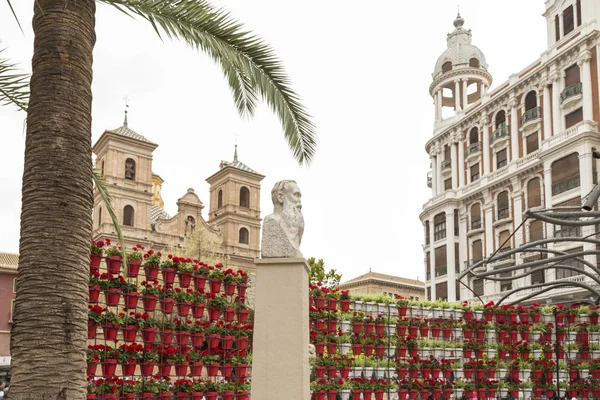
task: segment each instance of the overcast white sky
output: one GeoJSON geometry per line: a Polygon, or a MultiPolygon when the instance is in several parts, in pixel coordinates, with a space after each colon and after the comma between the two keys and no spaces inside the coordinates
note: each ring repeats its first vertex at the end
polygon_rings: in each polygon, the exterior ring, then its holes
{"type": "MultiPolygon", "coordinates": [[[[251,121],[239,118],[220,68],[206,57],[180,43],[162,42],[146,22],[132,20],[111,7],[98,4],[94,61],[93,142],[106,130],[122,125],[124,95],[130,98],[129,127],[160,145],[154,153],[153,170],[164,178],[163,195],[168,213],[176,213],[175,201],[192,186],[208,208],[208,185],[204,180],[218,169],[220,159],[232,160],[235,133],[238,137],[240,160],[264,175],[261,200],[262,217],[271,212],[270,189],[277,180],[296,178],[303,192],[303,210],[306,226],[302,247],[305,257],[323,258],[327,266],[340,270],[346,280],[372,270],[423,280],[422,226],[417,216],[431,193],[425,184],[430,162],[423,145],[432,135],[434,109],[428,89],[436,59],[446,47],[446,34],[452,30],[458,3],[467,29],[473,29],[473,43],[485,53],[495,87],[536,59],[545,48],[544,0],[438,0],[420,1],[376,0],[368,2],[333,0],[221,0],[216,3],[224,7],[275,48],[318,128],[317,158],[309,168],[299,168],[288,149],[279,122],[264,103],[251,121]]],[[[18,252],[21,184],[23,165],[25,114],[0,107],[0,251],[18,252]]],[[[0,48],[9,48],[3,53],[30,71],[33,37],[30,25],[34,0],[12,1],[26,33],[21,34],[5,2],[0,0],[0,48]]]]}

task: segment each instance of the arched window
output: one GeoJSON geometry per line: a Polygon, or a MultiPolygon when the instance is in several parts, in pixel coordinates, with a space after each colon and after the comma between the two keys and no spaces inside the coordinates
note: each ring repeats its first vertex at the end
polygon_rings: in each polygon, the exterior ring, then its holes
{"type": "Polygon", "coordinates": [[[101,227],[102,221],[102,208],[100,205],[98,212],[98,226],[101,227]]]}
{"type": "Polygon", "coordinates": [[[499,236],[498,247],[502,250],[510,249],[511,247],[511,240],[509,240],[510,235],[510,231],[506,230],[501,232],[500,232],[499,236]]]}
{"type": "Polygon", "coordinates": [[[240,206],[242,207],[249,208],[250,202],[250,196],[249,189],[246,187],[242,187],[240,190],[240,206]]]}
{"type": "Polygon", "coordinates": [[[535,91],[531,91],[526,95],[525,100],[525,110],[527,111],[537,107],[537,95],[535,91]]]}
{"type": "Polygon", "coordinates": [[[244,244],[248,244],[249,242],[249,233],[247,229],[245,228],[241,228],[239,231],[239,243],[244,244]]]}
{"type": "Polygon", "coordinates": [[[535,178],[530,180],[527,184],[527,207],[530,208],[541,206],[541,193],[540,182],[539,178],[535,178]]]}
{"type": "Polygon", "coordinates": [[[217,202],[218,202],[217,208],[222,208],[223,204],[223,192],[224,191],[220,190],[218,192],[218,198],[217,202]]]}
{"type": "Polygon", "coordinates": [[[446,214],[444,213],[440,213],[434,217],[434,240],[436,241],[442,239],[446,237],[446,214]]]}
{"type": "Polygon", "coordinates": [[[469,60],[469,66],[473,68],[479,68],[480,66],[480,61],[476,58],[474,57],[469,60]]]}
{"type": "Polygon", "coordinates": [[[480,229],[482,225],[481,222],[481,208],[479,203],[475,203],[471,208],[471,230],[480,229]]]}
{"type": "Polygon", "coordinates": [[[479,142],[479,134],[478,129],[479,128],[475,127],[471,129],[469,135],[469,143],[472,144],[479,142]]]}
{"type": "Polygon", "coordinates": [[[508,192],[505,191],[498,194],[497,203],[498,210],[497,215],[497,219],[499,220],[504,219],[509,217],[509,203],[508,192]]]}
{"type": "Polygon", "coordinates": [[[444,73],[449,71],[452,70],[452,62],[450,61],[446,61],[442,66],[442,72],[444,73]]]}
{"type": "Polygon", "coordinates": [[[556,161],[552,165],[552,195],[556,195],[580,186],[579,163],[578,153],[573,153],[568,156],[556,161]]]}
{"type": "Polygon", "coordinates": [[[128,226],[134,226],[134,209],[132,206],[128,205],[124,207],[123,216],[123,225],[128,226]]]}
{"type": "Polygon", "coordinates": [[[506,121],[506,114],[504,110],[502,110],[496,114],[495,121],[495,128],[497,129],[502,126],[505,125],[506,121]]]}
{"type": "Polygon", "coordinates": [[[125,163],[125,179],[131,180],[135,180],[135,176],[136,164],[134,160],[130,158],[128,158],[125,163]]]}

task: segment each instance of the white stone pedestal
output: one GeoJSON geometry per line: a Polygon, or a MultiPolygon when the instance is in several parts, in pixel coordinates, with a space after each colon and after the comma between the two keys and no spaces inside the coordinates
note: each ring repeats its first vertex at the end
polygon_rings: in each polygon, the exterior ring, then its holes
{"type": "Polygon", "coordinates": [[[257,259],[256,287],[251,392],[252,400],[310,400],[309,378],[310,372],[308,348],[309,340],[309,325],[308,282],[309,267],[304,258],[273,258],[269,259],[257,259]]]}

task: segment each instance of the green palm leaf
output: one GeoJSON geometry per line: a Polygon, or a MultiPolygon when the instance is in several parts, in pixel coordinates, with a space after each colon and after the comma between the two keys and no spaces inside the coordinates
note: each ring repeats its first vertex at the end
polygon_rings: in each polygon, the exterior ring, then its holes
{"type": "MultiPolygon", "coordinates": [[[[15,64],[11,63],[9,59],[4,58],[0,58],[0,105],[7,105],[11,104],[26,112],[29,95],[29,76],[30,75],[18,72],[15,64]]],[[[1,49],[0,52],[1,53],[6,49],[1,49]]]]}
{"type": "Polygon", "coordinates": [[[301,104],[299,96],[289,86],[290,81],[273,49],[261,39],[244,29],[242,25],[223,10],[215,8],[205,0],[97,0],[110,5],[131,16],[137,15],[149,21],[161,37],[161,32],[170,38],[182,39],[192,47],[202,50],[214,60],[220,63],[233,93],[238,111],[243,115],[253,113],[256,102],[256,95],[260,94],[268,103],[281,121],[288,144],[298,162],[308,164],[313,158],[316,146],[315,128],[308,114],[301,104]]]}

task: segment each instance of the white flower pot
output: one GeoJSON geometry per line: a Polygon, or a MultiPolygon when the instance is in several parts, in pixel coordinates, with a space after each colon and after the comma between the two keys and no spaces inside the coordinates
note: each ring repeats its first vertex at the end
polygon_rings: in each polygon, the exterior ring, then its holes
{"type": "Polygon", "coordinates": [[[591,332],[589,333],[590,337],[590,341],[596,342],[600,341],[600,332],[591,332]]]}
{"type": "Polygon", "coordinates": [[[532,341],[538,341],[540,339],[541,333],[538,331],[534,331],[530,333],[530,334],[532,341]]]}
{"type": "Polygon", "coordinates": [[[456,368],[454,372],[455,374],[455,378],[458,379],[463,379],[464,377],[464,373],[462,368],[456,368]]]}
{"type": "Polygon", "coordinates": [[[448,319],[452,319],[454,315],[454,310],[449,308],[445,308],[447,309],[443,309],[442,314],[443,314],[443,318],[448,319]]]}
{"type": "Polygon", "coordinates": [[[388,358],[395,358],[396,350],[396,346],[390,345],[391,346],[387,347],[385,351],[387,359],[388,358]]]}
{"type": "Polygon", "coordinates": [[[498,372],[497,379],[500,380],[506,377],[508,370],[505,368],[501,368],[497,370],[499,371],[498,372]]]}
{"type": "Polygon", "coordinates": [[[483,319],[483,311],[481,310],[477,310],[473,311],[474,318],[477,320],[479,320],[483,319]]]}
{"type": "Polygon", "coordinates": [[[506,397],[508,393],[508,389],[506,388],[501,388],[499,389],[500,395],[502,398],[506,397]]]}
{"type": "Polygon", "coordinates": [[[411,306],[409,307],[410,311],[410,316],[413,317],[420,317],[421,315],[421,308],[417,306],[411,306]]]}
{"type": "Polygon", "coordinates": [[[532,396],[532,389],[530,388],[523,388],[520,392],[521,399],[526,400],[530,399],[532,396]]]}
{"type": "Polygon", "coordinates": [[[341,397],[342,400],[348,400],[350,399],[351,391],[349,390],[342,390],[338,393],[340,393],[341,397]]]}
{"type": "Polygon", "coordinates": [[[445,349],[443,348],[434,348],[434,357],[438,358],[442,358],[444,357],[445,349]]]}
{"type": "Polygon", "coordinates": [[[372,313],[375,309],[376,303],[374,302],[366,302],[365,305],[365,312],[370,313],[372,313]]]}
{"type": "Polygon", "coordinates": [[[491,359],[492,358],[494,358],[496,353],[496,349],[494,348],[490,348],[488,349],[487,350],[487,357],[491,359]]]}
{"type": "Polygon", "coordinates": [[[549,314],[543,313],[542,312],[542,317],[544,322],[547,323],[554,322],[554,317],[552,313],[547,313],[549,314]]]}
{"type": "Polygon", "coordinates": [[[366,379],[371,379],[373,374],[373,367],[364,367],[365,380],[366,379]]]}
{"type": "Polygon", "coordinates": [[[542,352],[541,350],[533,350],[532,352],[534,359],[538,359],[541,358],[542,352]]]}
{"type": "MultiPolygon", "coordinates": [[[[456,395],[456,399],[458,399],[462,398],[464,390],[462,389],[464,388],[457,388],[455,389],[456,395]]],[[[399,399],[402,400],[406,400],[404,399],[399,399]]]]}
{"type": "Polygon", "coordinates": [[[347,355],[351,346],[349,343],[343,343],[339,345],[340,350],[340,354],[343,355],[347,355]]]}
{"type": "Polygon", "coordinates": [[[340,321],[340,328],[343,333],[346,333],[350,331],[351,329],[351,322],[349,321],[340,321]]]}
{"type": "Polygon", "coordinates": [[[354,311],[359,312],[364,310],[364,302],[358,300],[354,302],[354,311]]]}
{"type": "Polygon", "coordinates": [[[421,354],[421,358],[428,358],[430,354],[430,348],[426,347],[424,347],[420,349],[421,354]]]}
{"type": "Polygon", "coordinates": [[[464,310],[456,309],[454,311],[454,317],[456,320],[460,320],[463,319],[464,315],[464,310]]]}
{"type": "Polygon", "coordinates": [[[531,376],[531,369],[523,369],[522,371],[521,369],[522,380],[525,381],[529,381],[531,376]]]}
{"type": "Polygon", "coordinates": [[[496,340],[496,331],[494,330],[488,330],[487,333],[488,342],[495,342],[496,340]]]}
{"type": "Polygon", "coordinates": [[[388,324],[387,326],[386,324],[387,336],[393,336],[395,333],[396,326],[391,324],[388,324]]]}
{"type": "Polygon", "coordinates": [[[576,341],[577,333],[578,332],[570,331],[569,330],[568,335],[569,341],[574,342],[576,341]]]}
{"type": "Polygon", "coordinates": [[[387,304],[385,303],[376,303],[376,312],[385,316],[387,316],[388,310],[387,304]]]}
{"type": "Polygon", "coordinates": [[[387,368],[385,367],[379,367],[374,369],[375,373],[377,379],[384,379],[387,368]]]}
{"type": "Polygon", "coordinates": [[[440,308],[433,308],[432,310],[434,319],[443,318],[443,310],[440,308]]]}
{"type": "Polygon", "coordinates": [[[579,317],[579,322],[582,323],[587,323],[588,321],[588,314],[580,314],[579,317]]]}

